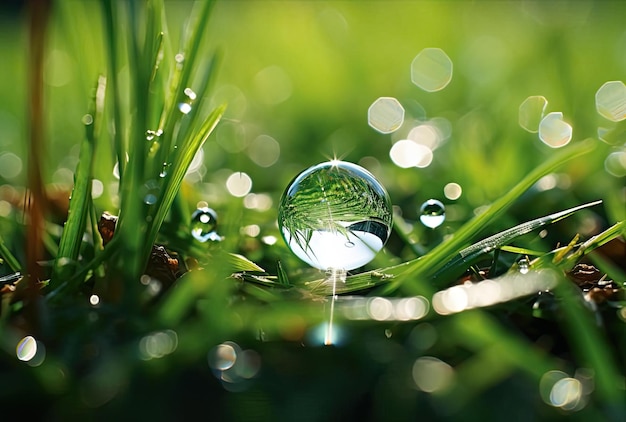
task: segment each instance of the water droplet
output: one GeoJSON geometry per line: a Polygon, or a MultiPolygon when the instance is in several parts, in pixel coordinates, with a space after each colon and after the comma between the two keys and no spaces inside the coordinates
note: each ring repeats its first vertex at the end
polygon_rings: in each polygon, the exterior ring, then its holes
{"type": "Polygon", "coordinates": [[[160,129],[156,131],[151,130],[147,130],[146,133],[146,137],[147,141],[151,141],[156,137],[160,137],[163,132],[160,129]]]}
{"type": "Polygon", "coordinates": [[[441,225],[445,220],[445,206],[439,200],[433,199],[429,199],[422,204],[420,208],[420,221],[426,226],[433,229],[441,225]]]}
{"type": "Polygon", "coordinates": [[[192,109],[192,105],[196,98],[196,94],[193,90],[189,88],[185,88],[184,93],[185,97],[184,101],[178,104],[179,111],[180,111],[184,114],[188,114],[192,109]]]}
{"type": "Polygon", "coordinates": [[[338,268],[350,270],[364,265],[373,259],[376,253],[382,249],[390,234],[392,220],[391,201],[384,187],[365,169],[355,164],[334,160],[313,166],[299,174],[286,189],[279,204],[278,221],[283,238],[295,255],[313,267],[324,270],[338,268]]]}
{"type": "Polygon", "coordinates": [[[93,124],[94,120],[93,116],[90,114],[85,114],[82,118],[82,123],[86,126],[93,124]]]}
{"type": "Polygon", "coordinates": [[[158,183],[154,180],[150,180],[144,184],[144,189],[143,202],[148,205],[154,205],[158,201],[159,193],[159,187],[158,183]]]}
{"type": "Polygon", "coordinates": [[[191,233],[193,237],[201,242],[212,241],[218,241],[222,238],[216,233],[217,223],[217,214],[213,209],[206,207],[198,207],[191,216],[191,233]]]}
{"type": "Polygon", "coordinates": [[[404,109],[397,99],[390,97],[380,97],[368,108],[368,124],[377,131],[384,134],[392,133],[398,129],[402,124],[404,120],[404,109]]]}
{"type": "Polygon", "coordinates": [[[171,167],[171,163],[164,162],[162,165],[162,168],[160,174],[159,172],[159,176],[160,178],[164,178],[167,176],[169,168],[171,167]]]}
{"type": "Polygon", "coordinates": [[[519,272],[522,274],[527,274],[529,271],[529,265],[530,267],[529,260],[526,258],[521,258],[518,262],[519,272]]]}
{"type": "Polygon", "coordinates": [[[609,120],[616,122],[621,121],[626,119],[626,85],[621,81],[609,81],[602,85],[596,93],[596,108],[599,114],[609,120]]]}
{"type": "Polygon", "coordinates": [[[448,85],[451,80],[453,72],[453,64],[451,60],[444,51],[439,48],[425,48],[415,57],[411,64],[411,79],[414,84],[425,91],[430,92],[438,91],[443,89],[448,85]]]}
{"type": "Polygon", "coordinates": [[[184,114],[188,114],[192,109],[192,108],[191,104],[184,102],[178,104],[179,111],[184,114]]]}

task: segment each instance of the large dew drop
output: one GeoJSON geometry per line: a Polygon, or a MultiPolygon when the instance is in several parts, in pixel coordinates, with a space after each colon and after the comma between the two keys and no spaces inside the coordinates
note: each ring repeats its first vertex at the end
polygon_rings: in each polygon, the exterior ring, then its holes
{"type": "Polygon", "coordinates": [[[439,201],[435,199],[429,199],[422,204],[420,208],[420,221],[426,226],[433,229],[441,225],[445,220],[445,208],[443,204],[439,201]]]}
{"type": "Polygon", "coordinates": [[[297,176],[287,188],[283,195],[279,206],[278,221],[283,238],[295,255],[310,265],[322,270],[335,269],[351,270],[369,263],[383,247],[389,237],[392,223],[391,201],[384,187],[365,169],[357,165],[343,161],[333,160],[309,168],[297,176]]]}

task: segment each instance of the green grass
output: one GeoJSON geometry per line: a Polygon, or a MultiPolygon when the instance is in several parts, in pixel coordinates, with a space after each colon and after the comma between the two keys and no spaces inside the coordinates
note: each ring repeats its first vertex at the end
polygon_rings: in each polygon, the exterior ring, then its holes
{"type": "Polygon", "coordinates": [[[220,420],[426,419],[431,420],[623,420],[626,372],[624,243],[626,235],[624,180],[605,171],[606,156],[625,149],[624,122],[610,123],[595,113],[594,93],[604,81],[623,79],[623,5],[579,2],[568,8],[511,3],[371,2],[359,6],[350,2],[81,2],[58,0],[49,17],[42,92],[23,90],[28,62],[20,58],[28,22],[11,22],[9,9],[3,9],[0,42],[8,60],[0,86],[1,159],[8,151],[22,158],[25,170],[13,176],[0,168],[0,400],[5,411],[41,419],[109,418],[171,420],[201,415],[220,420]],[[383,251],[336,286],[334,346],[321,346],[331,307],[325,273],[298,261],[280,237],[276,207],[289,181],[308,166],[336,157],[366,166],[387,189],[394,205],[394,229],[383,251]],[[452,135],[435,150],[433,163],[426,168],[399,169],[389,158],[389,147],[419,118],[446,117],[452,135]],[[518,105],[529,95],[546,95],[549,111],[563,111],[575,134],[572,144],[555,151],[518,126],[518,105]],[[410,83],[409,66],[417,51],[434,46],[443,48],[455,63],[452,83],[441,92],[426,94],[410,83]],[[43,92],[46,99],[42,123],[46,150],[40,154],[43,185],[25,179],[30,142],[26,115],[17,111],[43,92]],[[367,125],[367,108],[379,96],[395,96],[406,108],[406,125],[392,135],[380,135],[367,125]],[[60,212],[50,204],[44,208],[45,229],[33,236],[32,212],[21,200],[28,188],[71,199],[60,212]],[[596,287],[610,280],[618,292],[608,300],[593,301],[568,275],[579,264],[594,264],[596,287]],[[200,201],[217,211],[220,241],[199,242],[191,234],[191,214],[200,201]],[[419,206],[430,197],[446,202],[446,222],[433,230],[419,224],[419,206]],[[226,187],[226,179],[239,170],[253,178],[252,195],[237,198],[226,187]],[[260,134],[274,138],[281,149],[277,162],[266,167],[258,156],[268,152],[257,144],[260,134]],[[104,211],[118,216],[114,237],[104,244],[97,225],[104,211]],[[180,266],[175,278],[154,256],[153,245],[163,245],[180,266]],[[452,181],[463,187],[459,199],[445,199],[442,189],[452,181]],[[19,360],[30,344],[39,350],[32,360],[19,360]],[[33,267],[42,275],[38,284],[27,280],[33,267]],[[613,130],[601,142],[596,135],[600,126],[613,130]],[[200,152],[205,156],[200,167],[191,166],[200,152]]]}

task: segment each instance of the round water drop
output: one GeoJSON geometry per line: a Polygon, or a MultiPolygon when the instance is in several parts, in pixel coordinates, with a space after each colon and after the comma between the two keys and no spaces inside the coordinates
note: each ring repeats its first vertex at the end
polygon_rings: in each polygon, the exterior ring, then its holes
{"type": "Polygon", "coordinates": [[[331,269],[353,270],[370,262],[383,247],[389,237],[392,223],[392,210],[390,198],[383,186],[365,169],[355,164],[342,161],[334,160],[313,166],[299,174],[286,189],[279,204],[278,219],[281,233],[286,243],[296,256],[313,267],[324,270],[331,269]]]}
{"type": "Polygon", "coordinates": [[[526,258],[521,258],[518,262],[519,272],[522,274],[527,274],[529,271],[530,264],[528,259],[526,258]]]}
{"type": "Polygon", "coordinates": [[[193,237],[201,242],[220,240],[220,236],[216,233],[217,223],[217,214],[213,209],[206,207],[198,207],[191,216],[191,233],[193,237]]]}
{"type": "Polygon", "coordinates": [[[429,199],[422,204],[420,208],[420,221],[426,226],[433,229],[441,225],[445,220],[445,207],[441,201],[434,199],[429,199]]]}
{"type": "Polygon", "coordinates": [[[185,88],[184,93],[185,97],[186,97],[184,101],[178,104],[179,111],[183,113],[184,114],[188,114],[192,109],[192,105],[196,98],[196,94],[193,90],[189,88],[185,88]]]}
{"type": "Polygon", "coordinates": [[[159,187],[158,183],[154,180],[150,180],[144,185],[143,190],[144,194],[143,198],[143,202],[148,205],[153,205],[157,203],[159,195],[159,187]]]}

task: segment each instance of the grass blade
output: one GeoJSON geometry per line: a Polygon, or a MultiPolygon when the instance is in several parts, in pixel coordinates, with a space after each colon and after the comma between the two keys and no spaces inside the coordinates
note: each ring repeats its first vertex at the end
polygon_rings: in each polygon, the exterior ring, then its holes
{"type": "Polygon", "coordinates": [[[156,240],[158,232],[179,190],[187,170],[196,153],[202,146],[221,118],[225,110],[225,104],[213,110],[207,118],[199,131],[182,146],[180,152],[175,158],[171,171],[167,174],[162,195],[158,203],[159,205],[153,220],[150,231],[147,238],[151,241],[156,240]]]}
{"type": "Polygon", "coordinates": [[[72,274],[78,259],[83,236],[92,205],[92,199],[91,194],[97,132],[103,111],[101,107],[106,87],[106,80],[102,75],[98,80],[95,91],[95,95],[92,99],[89,112],[85,119],[86,135],[81,145],[79,159],[75,174],[75,182],[72,192],[68,213],[68,217],[62,233],[50,283],[51,288],[56,287],[60,280],[65,280],[72,274]]]}

